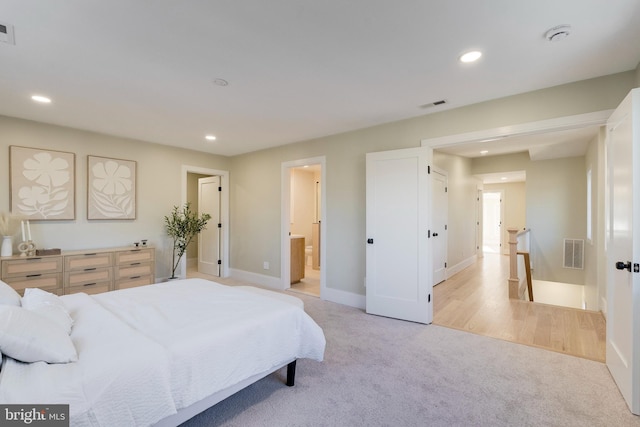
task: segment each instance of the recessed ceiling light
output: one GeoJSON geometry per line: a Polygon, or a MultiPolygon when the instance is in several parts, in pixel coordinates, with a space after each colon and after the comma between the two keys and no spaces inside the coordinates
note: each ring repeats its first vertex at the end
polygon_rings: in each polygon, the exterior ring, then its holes
{"type": "Polygon", "coordinates": [[[482,155],[484,155],[488,154],[489,151],[487,150],[484,150],[480,151],[481,156],[482,155]]]}
{"type": "Polygon", "coordinates": [[[562,40],[569,36],[571,32],[571,25],[559,25],[548,30],[545,34],[546,40],[553,42],[557,42],[562,40]]]}
{"type": "Polygon", "coordinates": [[[212,141],[216,140],[216,136],[212,135],[206,135],[205,138],[206,139],[210,141],[212,141]]]}
{"type": "Polygon", "coordinates": [[[483,54],[479,51],[471,51],[464,54],[460,57],[460,61],[464,63],[468,63],[477,61],[482,55],[483,54]]]}
{"type": "Polygon", "coordinates": [[[217,78],[213,80],[213,82],[214,84],[220,86],[228,86],[229,82],[227,80],[219,78],[217,78]]]}
{"type": "Polygon", "coordinates": [[[44,96],[38,95],[34,95],[30,98],[34,101],[41,103],[50,103],[52,102],[50,98],[44,96]]]}

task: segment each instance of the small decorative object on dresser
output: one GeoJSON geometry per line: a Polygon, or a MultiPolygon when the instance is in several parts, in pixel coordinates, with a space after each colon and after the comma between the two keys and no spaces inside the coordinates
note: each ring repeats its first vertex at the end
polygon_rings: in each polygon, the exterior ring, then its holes
{"type": "Polygon", "coordinates": [[[186,251],[188,246],[196,235],[206,228],[206,224],[211,217],[208,213],[203,213],[199,218],[197,212],[190,211],[190,203],[186,203],[181,211],[178,206],[174,206],[170,216],[164,216],[167,234],[173,239],[172,264],[172,270],[170,279],[174,279],[177,277],[175,273],[182,257],[186,251]]]}
{"type": "Polygon", "coordinates": [[[2,237],[2,242],[0,256],[4,257],[13,255],[13,241],[12,239],[15,234],[17,234],[20,222],[20,218],[16,216],[1,212],[0,215],[0,234],[2,237]]]}

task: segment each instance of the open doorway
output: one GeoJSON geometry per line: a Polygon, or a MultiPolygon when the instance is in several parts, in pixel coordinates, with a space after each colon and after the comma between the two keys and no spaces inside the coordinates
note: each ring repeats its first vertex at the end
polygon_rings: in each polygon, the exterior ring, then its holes
{"type": "Polygon", "coordinates": [[[181,277],[201,276],[206,278],[225,277],[229,276],[229,221],[228,172],[212,169],[189,166],[183,166],[183,180],[182,203],[190,203],[191,209],[200,215],[205,212],[211,215],[211,219],[207,224],[207,228],[197,236],[188,248],[186,255],[181,262],[180,271],[186,272],[181,277]]]}
{"type": "Polygon", "coordinates": [[[323,190],[324,176],[324,157],[283,163],[282,176],[282,228],[283,232],[282,251],[282,272],[283,288],[321,298],[324,289],[326,265],[324,253],[326,230],[326,223],[324,219],[325,206],[323,190]]]}
{"type": "Polygon", "coordinates": [[[502,237],[501,233],[502,225],[502,192],[483,192],[483,223],[483,253],[493,253],[497,254],[501,253],[501,249],[502,237]]]}

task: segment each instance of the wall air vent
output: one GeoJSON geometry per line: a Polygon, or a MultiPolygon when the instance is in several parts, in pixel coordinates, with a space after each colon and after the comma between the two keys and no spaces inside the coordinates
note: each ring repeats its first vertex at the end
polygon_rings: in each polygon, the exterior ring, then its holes
{"type": "Polygon", "coordinates": [[[446,104],[446,100],[440,100],[438,101],[437,101],[425,104],[420,106],[419,108],[424,109],[430,108],[446,104]]]}
{"type": "Polygon", "coordinates": [[[564,246],[563,267],[573,269],[584,269],[584,239],[570,239],[564,238],[564,246]]]}
{"type": "Polygon", "coordinates": [[[0,42],[8,44],[15,45],[14,33],[14,29],[13,26],[3,22],[0,22],[0,42]]]}

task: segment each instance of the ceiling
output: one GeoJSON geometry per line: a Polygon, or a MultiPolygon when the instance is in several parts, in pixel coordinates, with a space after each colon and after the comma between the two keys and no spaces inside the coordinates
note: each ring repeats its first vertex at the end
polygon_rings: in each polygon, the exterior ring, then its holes
{"type": "Polygon", "coordinates": [[[0,23],[14,29],[15,45],[0,43],[0,114],[224,155],[232,155],[353,130],[561,84],[635,69],[640,59],[640,2],[636,0],[540,0],[525,2],[509,0],[404,0],[398,3],[385,0],[243,0],[231,1],[120,0],[98,1],[74,0],[0,0],[0,23]],[[571,35],[559,42],[548,42],[545,31],[560,24],[571,24],[571,35]],[[473,48],[483,51],[482,59],[472,64],[461,64],[457,57],[473,48]],[[53,103],[40,106],[29,99],[34,93],[52,97],[53,103]],[[444,99],[446,104],[427,108],[420,106],[444,99]],[[217,136],[214,142],[204,140],[206,133],[217,136]],[[217,79],[227,80],[227,86],[216,84],[217,79]]]}

